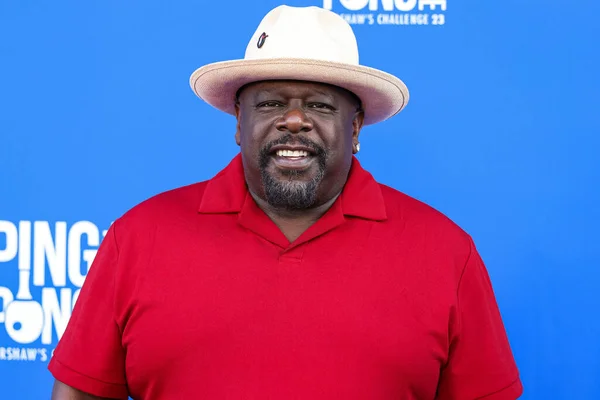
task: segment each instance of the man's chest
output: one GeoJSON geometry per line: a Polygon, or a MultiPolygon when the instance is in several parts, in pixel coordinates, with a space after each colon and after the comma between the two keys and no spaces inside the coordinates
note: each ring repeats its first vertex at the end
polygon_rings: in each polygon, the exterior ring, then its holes
{"type": "Polygon", "coordinates": [[[260,238],[245,238],[256,241],[231,250],[231,245],[216,239],[202,245],[180,242],[180,248],[156,249],[150,265],[146,266],[134,302],[124,314],[123,344],[127,352],[127,374],[132,392],[158,391],[176,388],[186,395],[185,386],[213,394],[214,398],[242,398],[252,391],[286,397],[285,390],[306,390],[305,396],[316,396],[314,390],[340,394],[340,390],[349,390],[344,398],[394,398],[387,395],[411,392],[418,398],[433,398],[440,369],[447,356],[449,307],[443,282],[436,281],[422,262],[408,251],[392,250],[392,257],[383,257],[381,252],[391,251],[368,241],[359,245],[355,243],[306,244],[286,253],[260,238]],[[160,381],[148,386],[154,377],[161,377],[160,381]],[[189,252],[190,246],[196,246],[197,251],[189,252]]]}

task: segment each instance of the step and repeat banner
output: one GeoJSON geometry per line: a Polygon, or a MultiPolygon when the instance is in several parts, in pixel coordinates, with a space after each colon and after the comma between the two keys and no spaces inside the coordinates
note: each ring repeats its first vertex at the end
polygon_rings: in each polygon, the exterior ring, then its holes
{"type": "MultiPolygon", "coordinates": [[[[360,161],[378,180],[423,201],[443,212],[473,236],[488,268],[524,385],[523,399],[597,399],[600,392],[600,297],[600,153],[598,32],[598,2],[521,1],[397,0],[294,0],[285,5],[323,7],[342,15],[357,33],[361,63],[391,72],[405,81],[412,95],[407,108],[395,118],[362,130],[360,161]]],[[[247,43],[263,16],[281,2],[229,0],[55,2],[2,0],[0,10],[0,399],[48,399],[53,381],[46,367],[69,319],[88,270],[111,223],[131,207],[157,193],[212,177],[236,154],[235,119],[201,102],[189,89],[188,78],[197,67],[215,61],[243,58],[247,43]]]]}

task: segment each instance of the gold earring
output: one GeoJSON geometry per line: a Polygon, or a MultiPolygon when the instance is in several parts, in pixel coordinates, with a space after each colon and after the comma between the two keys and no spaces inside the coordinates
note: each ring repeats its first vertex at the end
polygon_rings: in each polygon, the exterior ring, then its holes
{"type": "Polygon", "coordinates": [[[357,154],[360,150],[360,143],[356,143],[355,147],[357,154]]]}

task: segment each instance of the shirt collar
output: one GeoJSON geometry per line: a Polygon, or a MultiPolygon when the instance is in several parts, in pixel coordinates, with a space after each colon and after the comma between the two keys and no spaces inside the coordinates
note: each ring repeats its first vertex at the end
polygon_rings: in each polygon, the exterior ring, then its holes
{"type": "MultiPolygon", "coordinates": [[[[380,186],[375,180],[370,173],[363,169],[356,157],[353,157],[348,179],[340,196],[337,201],[341,201],[341,209],[344,215],[371,220],[380,221],[387,219],[386,209],[380,186]]],[[[239,213],[242,209],[248,191],[245,180],[241,155],[237,154],[224,169],[208,181],[198,209],[200,213],[212,214],[217,213],[239,213]]]]}

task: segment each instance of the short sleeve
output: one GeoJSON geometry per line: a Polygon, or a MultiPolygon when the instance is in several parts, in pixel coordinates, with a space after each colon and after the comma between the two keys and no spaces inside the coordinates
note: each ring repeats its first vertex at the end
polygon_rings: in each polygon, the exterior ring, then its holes
{"type": "Polygon", "coordinates": [[[48,367],[55,378],[65,384],[92,395],[111,398],[128,399],[128,394],[125,377],[125,357],[119,328],[114,317],[114,296],[118,257],[118,250],[115,234],[115,223],[109,229],[99,248],[82,287],[66,329],[55,350],[48,367]]]}
{"type": "Polygon", "coordinates": [[[476,399],[495,400],[515,400],[522,394],[523,389],[501,316],[486,268],[472,241],[470,241],[471,252],[463,271],[457,291],[457,303],[456,312],[452,319],[450,337],[450,348],[448,361],[441,372],[437,400],[472,400],[476,399]]]}

